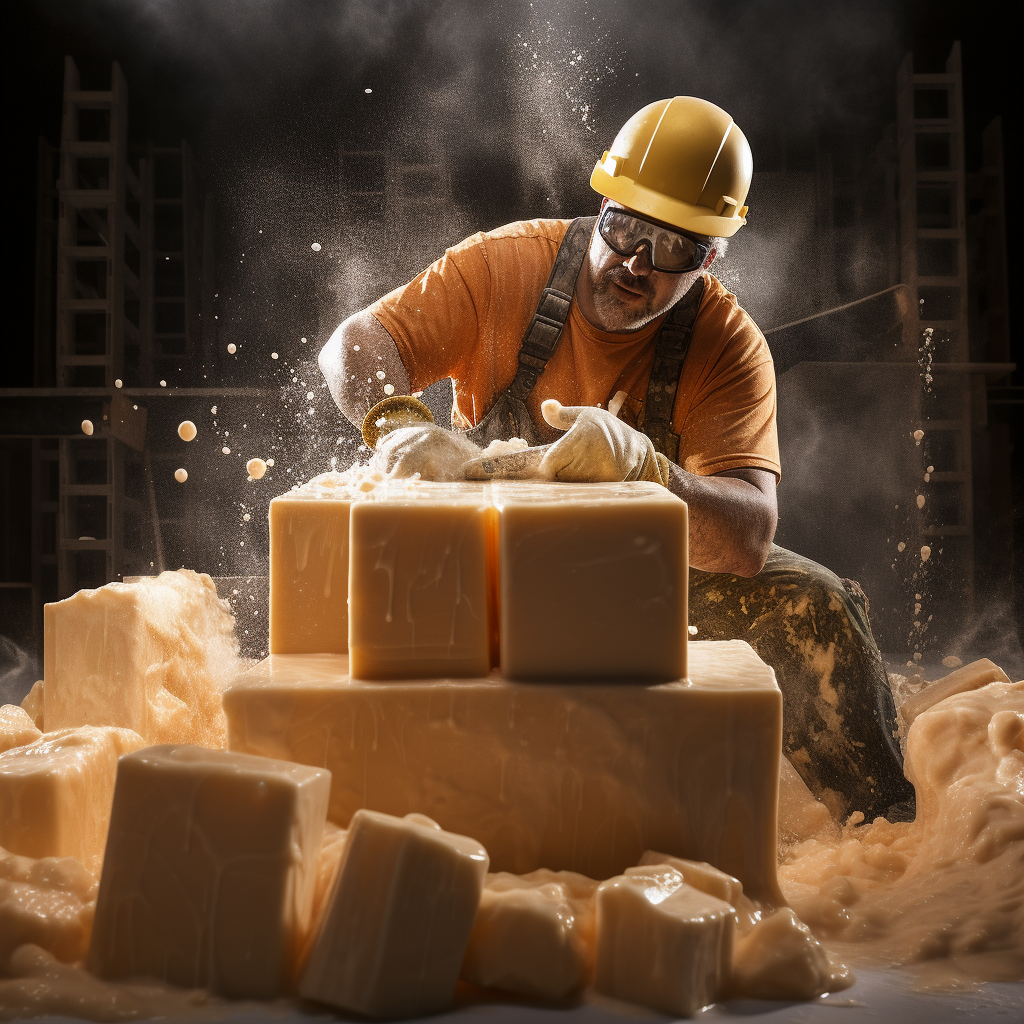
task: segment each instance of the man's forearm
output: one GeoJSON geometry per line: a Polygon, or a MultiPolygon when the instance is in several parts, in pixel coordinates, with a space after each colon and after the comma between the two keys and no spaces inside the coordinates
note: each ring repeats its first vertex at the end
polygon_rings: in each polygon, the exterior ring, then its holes
{"type": "Polygon", "coordinates": [[[688,503],[689,519],[689,561],[691,566],[707,571],[752,576],[760,570],[767,557],[777,522],[773,475],[766,470],[742,469],[712,476],[698,476],[670,463],[670,490],[688,503]]]}
{"type": "Polygon", "coordinates": [[[392,337],[371,313],[364,310],[351,316],[339,326],[319,354],[318,362],[334,401],[349,420],[359,428],[367,411],[387,394],[385,387],[390,385],[394,394],[408,394],[410,387],[409,377],[392,337]]]}

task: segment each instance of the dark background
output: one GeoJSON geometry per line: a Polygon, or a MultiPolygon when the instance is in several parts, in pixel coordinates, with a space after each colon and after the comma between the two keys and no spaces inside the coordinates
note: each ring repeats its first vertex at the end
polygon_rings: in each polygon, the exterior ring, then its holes
{"type": "MultiPolygon", "coordinates": [[[[675,94],[702,94],[731,112],[752,143],[756,171],[811,172],[827,157],[836,175],[855,175],[895,117],[896,73],[906,52],[913,52],[916,72],[941,71],[954,40],[962,40],[968,172],[980,166],[980,133],[994,115],[1003,115],[1011,292],[1018,273],[1016,192],[1021,116],[1008,88],[1017,50],[1011,33],[975,5],[877,0],[720,3],[599,1],[579,2],[257,0],[32,0],[11,15],[12,121],[8,127],[14,201],[8,207],[10,252],[2,387],[31,387],[37,137],[59,141],[64,56],[74,56],[86,88],[109,88],[111,60],[119,61],[128,82],[132,144],[191,142],[201,189],[217,203],[217,344],[239,343],[246,357],[209,366],[184,366],[167,384],[252,385],[277,389],[281,400],[253,414],[267,422],[265,449],[291,453],[290,476],[252,504],[248,554],[194,567],[223,575],[265,572],[263,512],[271,494],[326,467],[330,454],[351,462],[358,442],[322,390],[314,356],[340,319],[406,279],[463,235],[523,217],[592,213],[597,199],[588,186],[590,168],[625,119],[646,102],[675,94]],[[428,221],[406,226],[350,220],[338,195],[338,148],[395,150],[444,165],[451,197],[428,221]],[[316,392],[315,417],[303,420],[306,389],[316,392]]],[[[814,311],[815,239],[793,246],[776,224],[776,246],[759,244],[756,260],[744,259],[744,243],[771,212],[759,207],[756,183],[750,197],[751,227],[734,239],[727,282],[765,330],[814,311]]],[[[1024,552],[1023,439],[1019,413],[1010,413],[1016,441],[1013,474],[1016,550],[1024,552]]],[[[807,357],[800,345],[828,343],[777,334],[771,341],[779,372],[807,357]]],[[[1000,593],[999,630],[1019,630],[1020,582],[1015,593],[1000,593]]],[[[231,515],[218,521],[216,502],[196,500],[214,534],[240,528],[233,497],[231,515]]],[[[1013,360],[1024,366],[1018,323],[1011,308],[1013,360]]],[[[871,263],[871,245],[860,245],[856,259],[871,263]]]]}

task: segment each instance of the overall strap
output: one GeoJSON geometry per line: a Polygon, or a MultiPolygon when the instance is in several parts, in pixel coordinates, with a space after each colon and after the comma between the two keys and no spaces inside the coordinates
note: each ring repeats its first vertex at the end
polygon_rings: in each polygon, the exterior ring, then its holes
{"type": "Polygon", "coordinates": [[[681,369],[689,347],[691,335],[705,287],[705,280],[702,274],[680,301],[673,306],[662,326],[656,344],[655,355],[646,396],[642,430],[651,439],[655,448],[673,462],[678,461],[679,435],[672,431],[672,417],[681,369]]]}
{"type": "Polygon", "coordinates": [[[586,253],[596,217],[575,218],[570,225],[561,243],[546,286],[542,292],[537,308],[521,343],[518,359],[519,364],[515,377],[507,390],[509,394],[524,402],[534,388],[547,362],[557,349],[565,323],[568,317],[576,281],[586,253]]]}

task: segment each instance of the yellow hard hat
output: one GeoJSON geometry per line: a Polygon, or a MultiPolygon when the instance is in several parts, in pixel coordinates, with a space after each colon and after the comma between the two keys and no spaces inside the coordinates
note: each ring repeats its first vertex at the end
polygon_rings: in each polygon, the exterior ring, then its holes
{"type": "Polygon", "coordinates": [[[679,96],[646,105],[628,120],[595,167],[589,183],[598,193],[632,210],[681,229],[712,237],[731,237],[744,222],[748,207],[744,205],[752,173],[752,154],[746,138],[727,112],[703,98],[679,96]]]}

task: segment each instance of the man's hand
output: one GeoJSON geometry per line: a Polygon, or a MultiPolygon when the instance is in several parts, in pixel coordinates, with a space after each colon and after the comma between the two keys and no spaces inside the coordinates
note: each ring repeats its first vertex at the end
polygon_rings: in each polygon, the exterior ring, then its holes
{"type": "Polygon", "coordinates": [[[667,459],[656,450],[648,437],[623,422],[606,410],[593,407],[564,407],[557,400],[549,399],[542,404],[542,415],[551,426],[568,432],[552,445],[541,463],[538,475],[542,478],[570,482],[649,480],[668,486],[669,474],[667,459]]]}
{"type": "Polygon", "coordinates": [[[405,478],[418,474],[422,479],[434,481],[459,481],[465,479],[464,466],[468,460],[480,455],[480,449],[466,438],[433,424],[421,424],[392,430],[379,441],[370,461],[372,467],[396,477],[405,478]]]}

